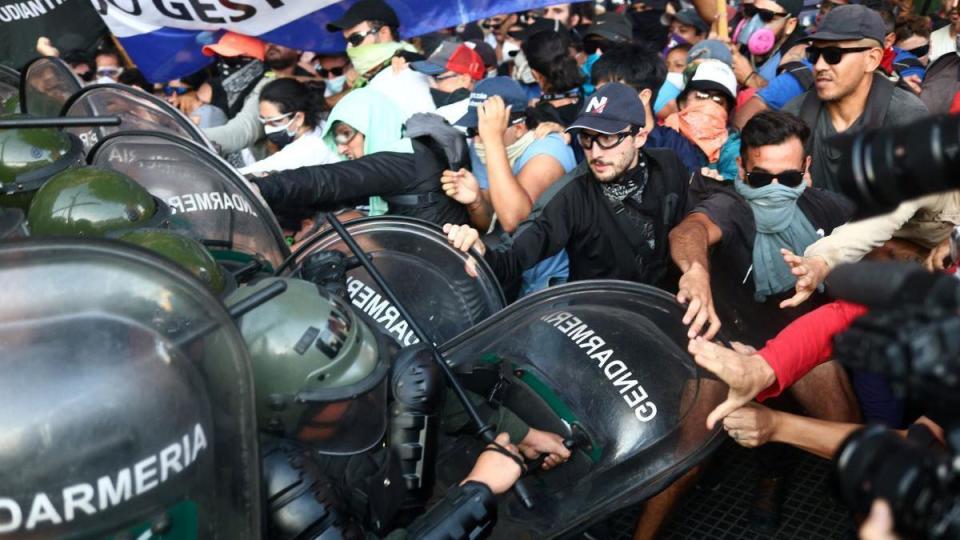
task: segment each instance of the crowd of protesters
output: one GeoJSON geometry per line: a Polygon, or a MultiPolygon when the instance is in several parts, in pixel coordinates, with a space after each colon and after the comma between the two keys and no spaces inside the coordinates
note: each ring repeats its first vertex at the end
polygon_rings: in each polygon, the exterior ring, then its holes
{"type": "MultiPolygon", "coordinates": [[[[949,266],[948,234],[960,221],[960,194],[953,192],[904,203],[890,214],[853,223],[855,205],[839,192],[838,173],[847,156],[830,138],[960,110],[957,45],[960,11],[948,2],[935,16],[918,16],[909,1],[865,0],[862,4],[823,0],[817,12],[805,13],[803,0],[743,0],[719,14],[714,0],[660,0],[559,4],[542,9],[504,14],[407,40],[388,0],[361,0],[320,32],[340,32],[348,45],[341,54],[314,54],[230,32],[202,49],[216,61],[200,73],[161,84],[149,85],[117,50],[103,49],[92,59],[65,51],[62,56],[85,82],[124,82],[161,96],[199,126],[218,150],[254,184],[293,238],[321,211],[354,208],[371,215],[409,215],[439,224],[455,248],[484,256],[512,299],[570,280],[625,279],[667,289],[686,307],[691,355],[730,385],[730,398],[711,415],[741,446],[756,447],[763,472],[751,518],[758,527],[775,527],[789,468],[773,442],[787,443],[829,458],[854,426],[871,420],[901,430],[924,412],[897,398],[884,378],[846,369],[831,358],[830,340],[866,308],[833,300],[822,284],[832,267],[867,257],[915,260],[938,272],[949,266]],[[720,330],[735,344],[729,348],[712,341],[720,330]]],[[[641,524],[652,537],[683,487],[678,485],[647,505],[658,510],[641,524]]],[[[50,54],[48,41],[37,47],[50,54]]]]}

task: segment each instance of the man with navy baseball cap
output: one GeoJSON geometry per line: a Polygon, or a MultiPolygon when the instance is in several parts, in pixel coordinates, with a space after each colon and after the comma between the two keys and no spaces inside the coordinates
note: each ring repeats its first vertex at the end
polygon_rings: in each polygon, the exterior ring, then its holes
{"type": "Polygon", "coordinates": [[[607,83],[586,101],[578,117],[567,130],[577,138],[584,150],[588,168],[583,174],[573,177],[558,189],[544,194],[548,199],[539,215],[520,226],[510,242],[487,249],[476,230],[466,226],[445,225],[444,229],[454,247],[466,251],[473,246],[482,254],[505,286],[511,286],[522,272],[565,248],[570,259],[569,280],[600,279],[621,279],[657,285],[663,282],[669,264],[668,233],[685,215],[690,174],[671,149],[643,149],[646,138],[644,108],[635,90],[621,83],[607,83]]]}

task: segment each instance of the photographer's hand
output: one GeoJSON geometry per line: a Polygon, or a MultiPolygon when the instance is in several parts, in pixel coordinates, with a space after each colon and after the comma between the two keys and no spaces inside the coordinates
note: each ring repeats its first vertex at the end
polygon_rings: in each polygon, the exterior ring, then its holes
{"type": "Polygon", "coordinates": [[[881,499],[875,499],[872,505],[870,514],[861,527],[859,537],[862,540],[897,540],[900,538],[893,532],[894,526],[892,513],[888,503],[881,499]]]}
{"type": "Polygon", "coordinates": [[[797,279],[794,296],[780,303],[780,308],[795,307],[801,304],[812,295],[826,278],[830,270],[825,260],[819,257],[804,257],[796,255],[788,249],[781,249],[784,260],[791,268],[791,272],[797,279]]]}

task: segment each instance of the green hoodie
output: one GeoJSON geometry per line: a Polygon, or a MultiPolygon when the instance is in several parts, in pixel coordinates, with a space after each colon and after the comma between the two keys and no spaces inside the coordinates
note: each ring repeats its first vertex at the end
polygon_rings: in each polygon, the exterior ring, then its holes
{"type": "MultiPolygon", "coordinates": [[[[329,114],[322,136],[324,141],[333,151],[337,152],[333,129],[337,122],[345,123],[364,135],[364,156],[386,151],[406,153],[412,153],[413,149],[411,140],[403,137],[403,125],[405,120],[401,112],[390,98],[371,88],[360,88],[350,92],[339,101],[329,114]]],[[[370,197],[370,216],[386,214],[388,204],[379,197],[370,197]]]]}

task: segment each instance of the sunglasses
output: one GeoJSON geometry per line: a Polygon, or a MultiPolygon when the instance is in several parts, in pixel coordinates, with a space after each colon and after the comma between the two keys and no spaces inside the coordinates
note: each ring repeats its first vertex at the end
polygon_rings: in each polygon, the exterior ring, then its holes
{"type": "Polygon", "coordinates": [[[376,33],[380,31],[380,27],[375,26],[371,26],[371,28],[366,31],[353,33],[346,37],[346,41],[348,42],[350,46],[355,47],[360,46],[367,37],[376,33]]]}
{"type": "Polygon", "coordinates": [[[313,67],[318,75],[323,78],[338,77],[344,74],[345,66],[340,66],[327,69],[320,66],[320,64],[317,64],[313,67]]]}
{"type": "Polygon", "coordinates": [[[862,52],[870,50],[877,47],[862,47],[844,48],[832,46],[830,47],[816,47],[812,46],[807,48],[806,53],[807,57],[811,64],[815,65],[822,55],[827,64],[832,65],[839,64],[842,60],[844,55],[852,53],[862,52]]]}
{"type": "Polygon", "coordinates": [[[436,82],[440,82],[449,79],[455,78],[459,76],[459,74],[457,73],[450,73],[452,74],[442,75],[431,75],[431,78],[436,82]]]}
{"type": "Polygon", "coordinates": [[[167,96],[171,96],[175,94],[178,95],[183,95],[187,93],[190,89],[185,87],[164,86],[163,93],[167,96]]]}
{"type": "Polygon", "coordinates": [[[905,51],[910,53],[917,57],[917,58],[921,58],[925,56],[929,53],[930,48],[929,44],[911,49],[905,51]]]}
{"type": "Polygon", "coordinates": [[[771,10],[759,8],[752,4],[744,4],[743,9],[743,13],[747,18],[751,18],[757,14],[763,22],[768,23],[779,17],[788,17],[788,12],[776,12],[771,10]]]}
{"type": "Polygon", "coordinates": [[[746,173],[746,177],[748,185],[755,188],[766,186],[772,183],[773,180],[777,180],[780,184],[789,187],[798,187],[803,181],[804,171],[792,170],[788,170],[777,173],[772,173],[756,171],[746,173]]]}
{"type": "Polygon", "coordinates": [[[583,149],[591,150],[595,143],[600,149],[609,150],[614,148],[623,142],[627,137],[636,135],[640,131],[636,129],[612,134],[604,134],[600,133],[591,135],[581,130],[577,135],[577,139],[583,149]]]}

